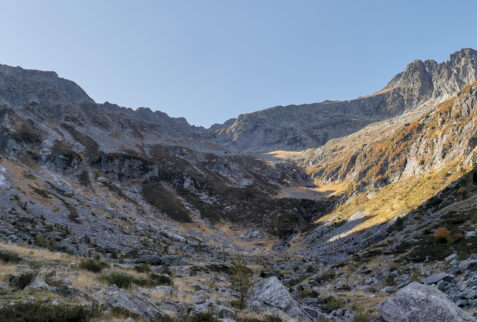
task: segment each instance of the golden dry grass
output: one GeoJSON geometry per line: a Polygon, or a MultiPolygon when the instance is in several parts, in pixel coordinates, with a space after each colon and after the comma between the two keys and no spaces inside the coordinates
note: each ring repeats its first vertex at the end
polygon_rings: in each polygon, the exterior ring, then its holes
{"type": "Polygon", "coordinates": [[[94,284],[100,284],[100,282],[97,277],[98,277],[97,274],[87,271],[82,270],[78,270],[76,275],[75,273],[70,279],[70,281],[73,286],[81,288],[87,290],[92,290],[94,284]]]}
{"type": "Polygon", "coordinates": [[[363,222],[357,225],[352,229],[339,235],[333,237],[333,239],[341,238],[345,236],[391,220],[401,214],[406,214],[413,210],[451,183],[461,177],[466,172],[456,171],[461,160],[456,160],[440,171],[432,171],[420,176],[407,178],[388,185],[377,191],[371,199],[365,198],[363,202],[355,201],[350,201],[344,204],[331,213],[317,220],[316,223],[325,223],[329,224],[348,220],[354,213],[363,212],[370,218],[363,222]]]}
{"type": "Polygon", "coordinates": [[[11,264],[5,264],[0,262],[0,281],[4,281],[7,276],[9,275],[13,275],[16,271],[15,265],[11,264]]]}
{"type": "Polygon", "coordinates": [[[0,250],[10,251],[14,253],[18,254],[26,258],[30,261],[37,262],[57,261],[70,262],[79,262],[79,258],[77,257],[57,252],[53,252],[46,249],[28,247],[15,244],[11,244],[0,242],[0,250]]]}

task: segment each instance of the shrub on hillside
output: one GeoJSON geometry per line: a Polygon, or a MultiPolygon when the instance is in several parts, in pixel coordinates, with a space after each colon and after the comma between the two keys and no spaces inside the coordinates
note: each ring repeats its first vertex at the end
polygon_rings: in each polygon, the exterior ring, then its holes
{"type": "Polygon", "coordinates": [[[242,257],[238,257],[232,261],[231,270],[230,281],[233,287],[239,294],[239,300],[237,304],[238,308],[242,309],[244,306],[245,298],[249,289],[252,284],[251,279],[252,275],[252,271],[245,265],[245,262],[242,257]]]}
{"type": "Polygon", "coordinates": [[[36,275],[34,272],[26,272],[19,275],[9,277],[9,285],[12,287],[23,290],[23,289],[31,283],[34,279],[36,275]]]}
{"type": "Polygon", "coordinates": [[[148,263],[144,263],[139,265],[138,265],[134,267],[135,270],[140,273],[146,273],[151,271],[150,267],[148,263]]]}
{"type": "Polygon", "coordinates": [[[329,313],[344,306],[344,302],[341,299],[333,297],[334,296],[329,296],[325,298],[324,297],[323,302],[325,311],[329,313]]]}
{"type": "Polygon", "coordinates": [[[109,274],[105,276],[104,275],[104,280],[110,285],[116,285],[117,287],[126,289],[130,287],[133,282],[133,277],[127,274],[126,274],[119,272],[113,272],[109,274]]]}
{"type": "Polygon", "coordinates": [[[17,263],[21,261],[21,257],[11,252],[5,251],[0,251],[0,261],[2,261],[6,263],[17,263]]]}
{"type": "Polygon", "coordinates": [[[0,308],[0,316],[3,321],[10,321],[14,322],[27,321],[32,321],[73,322],[84,322],[89,321],[98,313],[98,309],[95,307],[89,307],[77,305],[62,304],[54,305],[38,301],[33,303],[25,303],[21,302],[10,305],[5,305],[0,308]]]}
{"type": "Polygon", "coordinates": [[[434,233],[434,238],[439,241],[442,242],[447,242],[447,239],[450,235],[451,234],[449,230],[445,228],[438,228],[434,233]]]}
{"type": "Polygon", "coordinates": [[[108,268],[109,266],[108,264],[100,261],[96,259],[92,260],[90,259],[80,263],[79,267],[82,269],[84,269],[92,272],[97,273],[101,272],[104,268],[108,268]]]}
{"type": "Polygon", "coordinates": [[[159,285],[172,285],[172,281],[168,276],[151,273],[148,278],[134,278],[132,282],[137,285],[143,287],[155,287],[159,285]]]}

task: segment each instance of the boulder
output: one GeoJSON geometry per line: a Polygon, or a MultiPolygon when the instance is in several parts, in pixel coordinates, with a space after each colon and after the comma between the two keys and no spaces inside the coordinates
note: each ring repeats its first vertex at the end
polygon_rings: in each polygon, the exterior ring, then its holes
{"type": "Polygon", "coordinates": [[[284,285],[279,281],[277,277],[274,276],[260,281],[255,284],[249,292],[246,303],[247,307],[247,311],[254,313],[263,314],[276,315],[286,321],[312,321],[312,319],[292,296],[284,285]]]}
{"type": "Polygon", "coordinates": [[[193,302],[198,304],[204,302],[210,298],[210,294],[206,291],[204,290],[200,290],[196,292],[193,297],[193,302]]]}
{"type": "Polygon", "coordinates": [[[224,305],[219,304],[214,301],[209,300],[205,300],[205,301],[201,303],[197,303],[192,307],[192,311],[195,312],[211,312],[211,313],[219,318],[224,319],[234,319],[236,315],[235,311],[228,307],[224,305]]]}
{"type": "Polygon", "coordinates": [[[378,280],[374,277],[373,277],[369,278],[369,279],[365,281],[365,285],[370,285],[378,283],[378,280]]]}
{"type": "Polygon", "coordinates": [[[380,293],[392,293],[394,292],[394,288],[391,286],[387,286],[383,288],[380,291],[380,293]]]}
{"type": "Polygon", "coordinates": [[[469,231],[465,232],[465,239],[470,239],[475,237],[476,235],[477,237],[477,231],[469,231]]]}
{"type": "Polygon", "coordinates": [[[157,321],[161,316],[160,308],[144,296],[138,293],[133,294],[121,289],[116,288],[118,287],[111,287],[107,289],[101,289],[92,296],[101,303],[103,303],[106,308],[119,309],[142,317],[148,321],[157,321]]]}
{"type": "Polygon", "coordinates": [[[181,266],[188,265],[189,263],[189,261],[185,258],[181,256],[171,255],[165,255],[161,257],[162,263],[163,265],[170,266],[181,266]]]}
{"type": "Polygon", "coordinates": [[[156,303],[160,311],[164,314],[170,316],[175,316],[175,317],[187,315],[188,309],[186,305],[180,302],[175,302],[168,300],[164,300],[164,301],[157,303],[156,303]]]}
{"type": "Polygon", "coordinates": [[[400,290],[377,306],[381,320],[388,322],[405,322],[409,321],[418,322],[446,322],[450,321],[457,322],[464,322],[477,321],[473,317],[461,309],[455,304],[443,293],[433,287],[414,282],[400,290]]]}
{"type": "Polygon", "coordinates": [[[424,283],[428,285],[433,284],[435,284],[442,280],[443,280],[447,282],[451,282],[455,281],[455,276],[451,274],[443,273],[436,273],[424,279],[424,283]]]}
{"type": "Polygon", "coordinates": [[[463,270],[472,271],[477,271],[477,260],[475,259],[469,259],[462,261],[459,265],[459,269],[463,270]]]}
{"type": "Polygon", "coordinates": [[[458,260],[458,255],[455,253],[454,253],[450,255],[445,258],[445,260],[448,264],[449,263],[455,260],[458,260]]]}
{"type": "Polygon", "coordinates": [[[153,289],[153,291],[157,297],[161,297],[168,298],[172,297],[174,292],[174,288],[170,286],[166,285],[159,285],[153,289]]]}
{"type": "Polygon", "coordinates": [[[36,290],[45,290],[52,291],[52,287],[51,287],[43,280],[37,276],[36,276],[32,282],[28,285],[28,288],[36,290]]]}

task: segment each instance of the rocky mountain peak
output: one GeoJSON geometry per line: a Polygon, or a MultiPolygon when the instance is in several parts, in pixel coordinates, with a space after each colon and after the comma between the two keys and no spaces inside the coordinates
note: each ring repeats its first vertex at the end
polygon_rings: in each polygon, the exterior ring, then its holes
{"type": "Polygon", "coordinates": [[[404,71],[396,75],[388,84],[385,89],[401,88],[406,94],[414,97],[416,103],[422,102],[428,99],[440,100],[445,99],[459,91],[466,84],[471,83],[477,79],[477,51],[467,48],[451,54],[449,60],[441,63],[431,60],[415,60],[408,65],[404,71]]]}
{"type": "Polygon", "coordinates": [[[58,77],[57,73],[48,71],[29,70],[18,67],[13,67],[5,65],[0,65],[0,104],[8,105],[14,108],[21,108],[31,104],[36,105],[48,105],[52,106],[57,105],[77,105],[87,103],[94,103],[92,99],[74,82],[58,77]]]}
{"type": "Polygon", "coordinates": [[[251,151],[292,150],[301,150],[322,145],[332,138],[339,138],[354,132],[371,123],[418,109],[427,101],[440,102],[459,92],[465,85],[473,83],[477,78],[477,51],[470,49],[463,49],[451,55],[449,60],[441,63],[431,60],[421,60],[417,59],[408,64],[404,71],[396,75],[382,90],[370,95],[347,101],[338,101],[275,107],[252,113],[241,115],[236,119],[221,126],[214,126],[212,130],[220,143],[232,149],[251,151]]]}

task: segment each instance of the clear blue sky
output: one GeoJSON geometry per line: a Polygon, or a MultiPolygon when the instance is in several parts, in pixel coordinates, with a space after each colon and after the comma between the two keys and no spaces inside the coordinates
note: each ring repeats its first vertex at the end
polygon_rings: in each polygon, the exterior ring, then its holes
{"type": "Polygon", "coordinates": [[[0,3],[0,63],[37,69],[56,71],[60,76],[75,81],[97,102],[107,101],[134,108],[144,106],[163,111],[172,116],[184,116],[192,124],[205,126],[224,121],[237,115],[277,105],[308,103],[331,99],[351,99],[380,89],[411,61],[417,58],[441,61],[448,59],[449,54],[464,47],[477,48],[477,1],[397,1],[241,0],[204,0],[136,1],[104,0],[82,1],[14,0],[0,3]]]}

